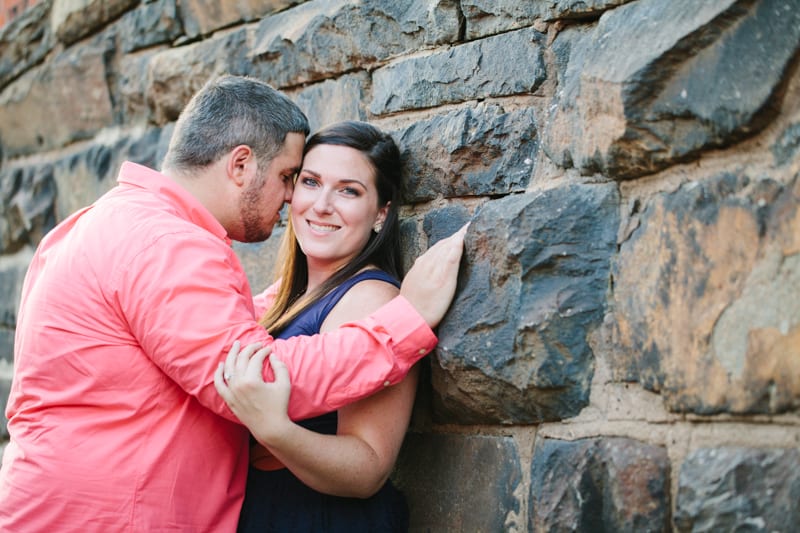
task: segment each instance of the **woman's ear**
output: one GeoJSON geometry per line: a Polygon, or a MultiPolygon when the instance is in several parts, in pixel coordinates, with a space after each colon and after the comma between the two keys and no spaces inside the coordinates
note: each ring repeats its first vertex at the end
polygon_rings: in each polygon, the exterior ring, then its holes
{"type": "Polygon", "coordinates": [[[376,217],[375,224],[379,224],[382,225],[387,218],[389,209],[391,205],[391,202],[387,202],[383,207],[379,208],[379,210],[376,217]]]}

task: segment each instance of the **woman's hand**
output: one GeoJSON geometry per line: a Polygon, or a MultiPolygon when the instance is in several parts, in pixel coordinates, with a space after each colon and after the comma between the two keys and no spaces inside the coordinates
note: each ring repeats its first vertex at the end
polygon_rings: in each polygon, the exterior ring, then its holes
{"type": "Polygon", "coordinates": [[[271,353],[271,347],[261,348],[261,343],[251,344],[241,350],[239,341],[235,341],[224,362],[219,364],[214,379],[216,389],[232,411],[262,445],[268,446],[273,440],[278,439],[288,431],[292,423],[287,414],[288,405],[291,389],[288,370],[281,360],[274,355],[270,356],[270,361],[276,380],[268,383],[263,380],[263,367],[266,357],[271,353]]]}

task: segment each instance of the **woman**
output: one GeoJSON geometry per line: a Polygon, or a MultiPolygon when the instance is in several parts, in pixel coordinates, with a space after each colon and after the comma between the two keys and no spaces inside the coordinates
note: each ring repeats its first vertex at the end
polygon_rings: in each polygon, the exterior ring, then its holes
{"type": "MultiPolygon", "coordinates": [[[[291,202],[289,221],[277,263],[280,279],[264,293],[271,304],[261,322],[274,336],[283,338],[329,331],[355,319],[364,317],[397,295],[401,274],[397,208],[400,197],[401,163],[399,151],[392,138],[366,123],[343,122],[320,131],[309,138],[291,202]]],[[[251,465],[238,531],[371,531],[406,531],[409,525],[405,499],[388,480],[408,426],[417,384],[417,368],[400,383],[337,411],[295,424],[286,415],[287,390],[277,396],[264,396],[266,388],[248,388],[244,384],[247,364],[255,346],[238,353],[237,345],[228,357],[233,374],[225,383],[218,370],[217,390],[258,441],[251,451],[251,465]],[[241,402],[243,393],[251,402],[241,402]]],[[[261,355],[249,364],[260,378],[261,355]]],[[[277,376],[281,362],[272,361],[277,376]]]]}

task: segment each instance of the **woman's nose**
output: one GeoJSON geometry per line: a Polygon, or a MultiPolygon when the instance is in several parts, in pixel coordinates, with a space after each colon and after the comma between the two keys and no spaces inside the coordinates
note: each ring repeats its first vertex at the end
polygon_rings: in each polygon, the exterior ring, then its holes
{"type": "Polygon", "coordinates": [[[313,205],[314,210],[319,213],[328,213],[332,212],[332,208],[329,196],[326,192],[320,192],[315,201],[313,205]]]}

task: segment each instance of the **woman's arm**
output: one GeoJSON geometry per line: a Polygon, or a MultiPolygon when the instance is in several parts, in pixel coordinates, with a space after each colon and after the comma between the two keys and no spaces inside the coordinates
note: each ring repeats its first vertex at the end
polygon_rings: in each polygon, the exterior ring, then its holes
{"type": "MultiPolygon", "coordinates": [[[[302,481],[319,492],[341,496],[367,497],[375,493],[387,479],[394,465],[408,426],[416,390],[417,378],[416,367],[401,383],[339,410],[339,429],[337,435],[324,435],[311,431],[291,422],[286,415],[285,406],[288,401],[278,397],[286,391],[277,380],[273,386],[246,382],[243,369],[250,354],[243,352],[237,363],[231,366],[233,374],[228,386],[234,392],[230,400],[219,390],[232,409],[260,443],[268,447],[273,454],[302,481]]],[[[323,325],[322,331],[333,329],[346,322],[362,318],[396,296],[398,290],[387,283],[375,280],[366,280],[351,288],[331,312],[323,325]]],[[[218,390],[222,384],[220,369],[218,383],[218,390]]],[[[253,357],[254,366],[258,366],[258,357],[253,357]]]]}

